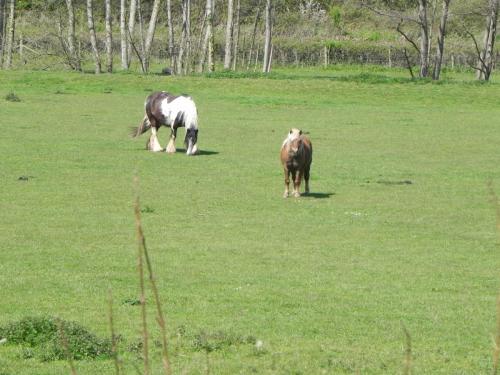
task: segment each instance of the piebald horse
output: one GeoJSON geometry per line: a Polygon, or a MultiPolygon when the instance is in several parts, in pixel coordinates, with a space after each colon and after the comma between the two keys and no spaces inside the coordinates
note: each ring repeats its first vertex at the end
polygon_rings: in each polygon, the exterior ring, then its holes
{"type": "Polygon", "coordinates": [[[284,197],[287,198],[289,194],[290,173],[292,176],[294,188],[293,193],[294,197],[300,197],[300,187],[302,176],[304,177],[305,183],[305,194],[309,193],[309,185],[310,169],[312,161],[312,145],[309,139],[299,129],[293,128],[289,132],[282,145],[280,155],[285,177],[285,188],[284,197]]]}
{"type": "Polygon", "coordinates": [[[165,126],[170,127],[171,131],[170,139],[165,151],[168,153],[176,153],[175,142],[178,127],[186,127],[185,141],[186,151],[186,155],[195,155],[198,151],[197,143],[198,127],[198,118],[196,106],[192,98],[186,95],[175,96],[169,93],[163,91],[153,93],[147,97],[145,104],[145,115],[140,125],[132,129],[131,136],[135,138],[151,129],[151,135],[147,144],[146,148],[151,151],[156,152],[163,151],[158,140],[157,134],[161,126],[165,126]]]}

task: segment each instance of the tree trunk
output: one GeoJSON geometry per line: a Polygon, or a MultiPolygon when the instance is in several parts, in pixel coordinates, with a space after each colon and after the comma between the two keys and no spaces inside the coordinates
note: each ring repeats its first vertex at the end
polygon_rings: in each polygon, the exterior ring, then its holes
{"type": "Polygon", "coordinates": [[[199,73],[203,72],[207,54],[208,44],[209,36],[210,38],[209,32],[211,32],[211,25],[208,19],[211,15],[211,1],[207,0],[205,6],[204,23],[204,27],[201,31],[203,34],[203,40],[200,44],[200,51],[198,64],[197,71],[199,73]]]}
{"type": "Polygon", "coordinates": [[[106,44],[107,66],[107,72],[112,74],[113,70],[113,66],[112,35],[112,28],[111,5],[111,0],[105,0],[105,18],[106,40],[106,44]]]}
{"type": "Polygon", "coordinates": [[[5,7],[6,3],[5,0],[0,0],[0,65],[2,64],[3,58],[5,29],[5,7]]]}
{"type": "Polygon", "coordinates": [[[182,28],[181,39],[179,47],[179,52],[177,58],[177,72],[181,73],[185,71],[185,67],[186,63],[184,54],[188,45],[188,35],[189,19],[188,21],[189,15],[189,0],[183,0],[182,5],[182,28]]]}
{"type": "Polygon", "coordinates": [[[77,55],[76,49],[75,26],[75,16],[74,11],[73,0],[66,0],[67,9],[68,13],[68,49],[71,67],[76,70],[80,71],[81,69],[80,59],[77,55]]]}
{"type": "Polygon", "coordinates": [[[128,27],[127,50],[127,70],[130,66],[132,54],[132,45],[133,41],[132,39],[134,34],[136,18],[137,2],[137,0],[130,0],[129,13],[128,27]]]}
{"type": "Polygon", "coordinates": [[[177,67],[175,51],[174,38],[174,32],[172,19],[171,8],[171,0],[167,0],[166,4],[167,16],[168,31],[169,35],[168,40],[168,48],[170,60],[170,66],[173,73],[177,73],[176,69],[177,67]]]}
{"type": "Polygon", "coordinates": [[[433,80],[439,80],[444,52],[445,39],[446,33],[446,27],[449,10],[449,5],[452,0],[443,0],[443,5],[441,19],[439,29],[438,41],[436,57],[433,74],[433,80]]]}
{"type": "Polygon", "coordinates": [[[260,16],[260,2],[257,8],[255,20],[253,29],[251,45],[248,58],[247,65],[247,69],[248,71],[252,62],[252,57],[255,46],[255,41],[258,24],[258,23],[260,16]]]}
{"type": "Polygon", "coordinates": [[[498,16],[499,4],[499,0],[490,0],[489,5],[489,12],[487,18],[485,34],[484,39],[484,46],[479,58],[478,79],[488,81],[492,72],[494,63],[493,54],[494,45],[496,36],[496,28],[498,16]]]}
{"type": "Polygon", "coordinates": [[[231,55],[233,35],[233,0],[228,0],[228,9],[225,40],[225,50],[224,65],[224,69],[230,69],[231,65],[231,55]]]}
{"type": "Polygon", "coordinates": [[[94,24],[93,11],[93,0],[87,0],[86,6],[87,8],[87,18],[91,44],[93,55],[95,66],[95,73],[97,74],[101,73],[101,65],[100,58],[97,46],[97,41],[94,24]]]}
{"type": "Polygon", "coordinates": [[[146,73],[149,72],[150,58],[152,44],[154,37],[158,15],[161,0],[155,0],[153,6],[147,34],[144,45],[144,54],[143,59],[146,73]]]}
{"type": "Polygon", "coordinates": [[[10,69],[12,62],[12,57],[14,40],[15,28],[15,6],[16,0],[10,0],[9,7],[9,16],[7,24],[7,32],[5,48],[6,50],[6,59],[4,63],[4,69],[10,69]]]}
{"type": "Polygon", "coordinates": [[[207,16],[207,28],[210,28],[209,36],[208,41],[208,52],[207,63],[208,71],[210,72],[214,72],[215,70],[215,58],[214,39],[213,24],[213,20],[215,9],[215,0],[211,0],[211,9],[210,16],[207,16]]]}
{"type": "Polygon", "coordinates": [[[237,0],[236,13],[236,18],[234,24],[233,35],[234,33],[233,40],[233,44],[232,65],[232,70],[235,71],[236,69],[238,50],[239,45],[240,23],[240,8],[241,10],[240,0],[237,0]]]}
{"type": "Polygon", "coordinates": [[[264,49],[263,68],[262,72],[267,73],[270,71],[271,51],[272,27],[272,7],[271,0],[267,0],[266,5],[266,19],[265,38],[264,49]]]}
{"type": "Polygon", "coordinates": [[[421,30],[420,45],[420,77],[427,77],[429,72],[429,31],[427,15],[427,0],[419,0],[419,21],[421,30]]]}
{"type": "Polygon", "coordinates": [[[121,57],[121,65],[123,70],[128,70],[128,60],[127,41],[126,18],[126,0],[120,0],[120,35],[121,57]]]}

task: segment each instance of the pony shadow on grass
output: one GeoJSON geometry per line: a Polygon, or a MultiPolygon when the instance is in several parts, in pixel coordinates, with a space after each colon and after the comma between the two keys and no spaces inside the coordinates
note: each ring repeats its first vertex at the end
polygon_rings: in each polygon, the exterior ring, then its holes
{"type": "Polygon", "coordinates": [[[303,193],[302,192],[301,197],[309,198],[322,199],[329,198],[334,195],[336,194],[334,193],[328,193],[314,192],[311,192],[307,193],[303,193]]]}
{"type": "MultiPolygon", "coordinates": [[[[206,150],[198,150],[196,154],[193,156],[205,156],[216,155],[220,153],[216,151],[206,150]]],[[[187,150],[182,148],[178,148],[175,150],[179,153],[186,153],[187,150]]]]}

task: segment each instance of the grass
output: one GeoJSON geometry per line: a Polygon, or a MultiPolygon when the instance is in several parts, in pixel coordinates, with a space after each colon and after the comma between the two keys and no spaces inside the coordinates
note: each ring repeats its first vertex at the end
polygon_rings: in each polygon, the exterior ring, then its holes
{"type": "MultiPolygon", "coordinates": [[[[133,204],[133,175],[139,175],[143,226],[166,319],[173,373],[245,373],[280,374],[343,373],[384,374],[405,371],[406,334],[411,335],[411,366],[414,373],[451,374],[489,373],[492,369],[500,259],[489,181],[499,190],[498,147],[500,140],[498,128],[500,86],[471,84],[454,75],[442,84],[398,80],[399,73],[373,72],[383,79],[344,79],[364,72],[327,70],[282,71],[271,80],[260,77],[171,77],[124,74],[96,76],[58,72],[0,71],[0,98],[14,92],[22,102],[0,101],[0,123],[3,127],[0,199],[0,327],[28,316],[55,316],[81,324],[99,337],[110,337],[107,313],[108,289],[113,289],[115,332],[120,335],[119,351],[128,374],[141,364],[141,331],[133,204]],[[146,136],[135,142],[128,138],[128,128],[142,119],[144,99],[152,89],[191,94],[199,104],[201,156],[155,154],[144,151],[146,136]],[[283,199],[283,179],[278,157],[280,145],[290,126],[309,131],[314,148],[310,197],[283,199]]],[[[8,343],[0,346],[1,374],[67,374],[70,368],[64,360],[46,362],[22,356],[26,348],[8,343]]],[[[73,362],[79,374],[114,373],[112,359],[85,359],[73,362]]],[[[161,337],[152,331],[153,373],[161,373],[161,337]]],[[[149,327],[155,327],[155,304],[148,293],[149,327]]],[[[166,142],[168,131],[158,133],[163,146],[166,142]]]]}

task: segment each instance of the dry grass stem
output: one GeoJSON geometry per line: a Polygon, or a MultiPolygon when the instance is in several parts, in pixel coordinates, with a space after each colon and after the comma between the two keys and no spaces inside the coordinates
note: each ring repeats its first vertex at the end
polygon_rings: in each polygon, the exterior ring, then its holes
{"type": "Polygon", "coordinates": [[[168,344],[167,339],[166,326],[164,317],[161,306],[158,289],[156,285],[155,279],[153,273],[152,267],[147,248],[144,240],[143,247],[143,253],[145,258],[149,276],[149,279],[155,300],[155,302],[157,309],[157,315],[156,319],[159,325],[162,339],[162,361],[164,369],[166,375],[170,375],[171,371],[169,359],[168,354],[168,344]]]}
{"type": "Polygon", "coordinates": [[[406,375],[411,375],[412,357],[411,337],[407,329],[403,323],[401,321],[401,326],[405,336],[405,352],[404,361],[403,374],[406,375]]]}
{"type": "MultiPolygon", "coordinates": [[[[140,298],[142,321],[143,350],[144,370],[144,375],[149,375],[150,372],[149,367],[149,359],[148,336],[147,322],[146,305],[145,293],[144,270],[143,260],[145,245],[145,239],[143,233],[141,222],[139,197],[136,192],[135,208],[136,233],[138,244],[138,267],[140,287],[140,298]]],[[[137,176],[134,180],[137,189],[137,176]]]]}
{"type": "Polygon", "coordinates": [[[58,318],[56,321],[56,323],[59,331],[61,343],[64,349],[66,357],[70,366],[71,372],[72,375],[77,375],[76,369],[74,365],[73,359],[70,352],[69,347],[68,341],[66,336],[64,330],[62,323],[58,318]]]}
{"type": "Polygon", "coordinates": [[[497,309],[496,336],[494,342],[493,366],[493,369],[492,374],[495,375],[498,373],[498,367],[500,355],[500,294],[497,298],[497,309]]]}
{"type": "Polygon", "coordinates": [[[115,367],[115,371],[116,375],[120,375],[120,367],[117,350],[117,342],[116,335],[114,329],[113,305],[113,300],[112,291],[113,290],[109,289],[109,321],[111,337],[111,354],[113,358],[115,367]]]}

